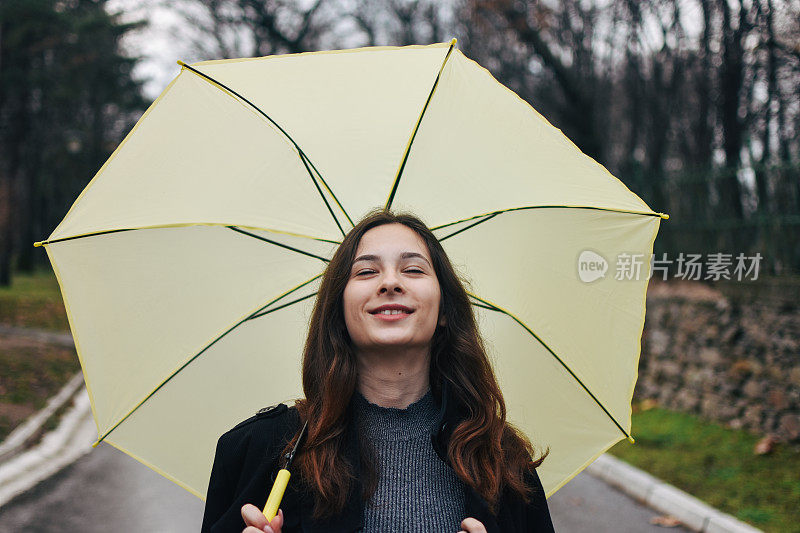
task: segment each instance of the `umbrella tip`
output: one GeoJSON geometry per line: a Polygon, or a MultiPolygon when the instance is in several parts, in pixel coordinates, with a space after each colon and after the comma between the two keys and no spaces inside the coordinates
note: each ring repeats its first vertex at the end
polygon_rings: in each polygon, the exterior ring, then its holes
{"type": "Polygon", "coordinates": [[[660,217],[665,220],[667,220],[669,219],[669,215],[665,213],[659,213],[660,217]]]}
{"type": "Polygon", "coordinates": [[[177,64],[181,66],[181,67],[185,67],[187,65],[181,60],[177,60],[177,64]]]}
{"type": "Polygon", "coordinates": [[[41,241],[36,241],[38,242],[34,242],[33,246],[35,247],[39,247],[43,246],[43,242],[41,241]]]}
{"type": "Polygon", "coordinates": [[[457,38],[453,38],[451,41],[451,46],[455,47],[455,46],[457,43],[457,38]]]}
{"type": "Polygon", "coordinates": [[[627,439],[631,444],[635,444],[635,439],[631,436],[629,435],[627,438],[627,439]]]}

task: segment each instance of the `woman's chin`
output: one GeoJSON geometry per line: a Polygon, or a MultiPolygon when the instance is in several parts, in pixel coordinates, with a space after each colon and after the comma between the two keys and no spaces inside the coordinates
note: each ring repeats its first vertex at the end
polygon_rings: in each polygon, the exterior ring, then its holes
{"type": "Polygon", "coordinates": [[[365,352],[393,354],[407,352],[416,352],[424,349],[429,348],[430,344],[415,338],[406,336],[392,336],[373,340],[368,344],[359,347],[359,351],[365,352]]]}

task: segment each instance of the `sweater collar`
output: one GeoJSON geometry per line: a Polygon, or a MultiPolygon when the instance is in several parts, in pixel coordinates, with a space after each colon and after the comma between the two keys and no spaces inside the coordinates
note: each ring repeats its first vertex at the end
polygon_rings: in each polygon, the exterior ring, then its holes
{"type": "MultiPolygon", "coordinates": [[[[363,487],[357,474],[349,492],[346,504],[341,514],[328,519],[317,520],[313,518],[313,503],[307,498],[303,504],[303,531],[314,533],[353,533],[363,529],[364,520],[362,495],[363,487]]],[[[434,432],[431,436],[434,449],[441,460],[448,464],[447,453],[447,445],[457,424],[466,417],[467,410],[450,391],[449,385],[443,380],[440,396],[439,411],[434,432]]],[[[496,518],[490,512],[486,501],[473,489],[468,484],[465,488],[465,509],[467,516],[473,517],[482,522],[489,533],[499,532],[496,518]]],[[[345,439],[346,443],[344,454],[346,459],[353,466],[356,473],[360,472],[360,448],[357,424],[347,424],[345,439]]],[[[357,410],[355,394],[348,407],[348,416],[353,420],[357,410]]]]}

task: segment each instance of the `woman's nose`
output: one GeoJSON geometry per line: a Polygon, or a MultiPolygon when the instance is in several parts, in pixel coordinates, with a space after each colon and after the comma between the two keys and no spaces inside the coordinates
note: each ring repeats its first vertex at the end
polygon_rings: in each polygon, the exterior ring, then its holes
{"type": "Polygon", "coordinates": [[[382,277],[381,282],[379,289],[379,293],[383,294],[391,291],[401,293],[403,292],[403,288],[400,277],[395,273],[387,273],[382,277]]]}

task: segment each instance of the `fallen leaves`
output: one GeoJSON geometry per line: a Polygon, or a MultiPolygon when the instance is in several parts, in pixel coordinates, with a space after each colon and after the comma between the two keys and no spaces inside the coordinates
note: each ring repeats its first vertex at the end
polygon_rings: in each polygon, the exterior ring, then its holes
{"type": "Polygon", "coordinates": [[[767,435],[758,441],[758,442],[754,447],[753,451],[755,455],[764,455],[768,454],[773,451],[774,445],[778,442],[773,435],[767,435]]]}
{"type": "Polygon", "coordinates": [[[658,402],[654,399],[648,398],[643,400],[639,404],[639,409],[642,411],[647,411],[652,409],[658,407],[658,402]]]}
{"type": "Polygon", "coordinates": [[[656,516],[650,519],[650,523],[657,526],[662,527],[669,527],[669,528],[682,526],[682,523],[678,519],[670,515],[659,515],[661,516],[656,516]]]}

